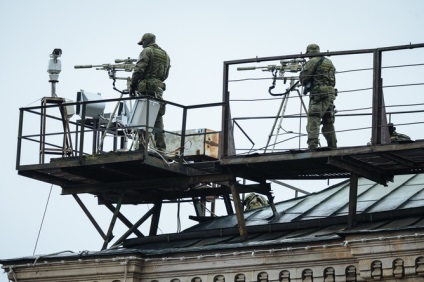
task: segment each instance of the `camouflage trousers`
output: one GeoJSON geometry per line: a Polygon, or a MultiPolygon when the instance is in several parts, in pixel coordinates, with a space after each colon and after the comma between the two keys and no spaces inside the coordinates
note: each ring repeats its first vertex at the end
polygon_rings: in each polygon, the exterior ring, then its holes
{"type": "Polygon", "coordinates": [[[308,141],[307,139],[308,147],[311,149],[317,148],[319,143],[319,132],[320,126],[322,123],[322,132],[327,142],[328,147],[333,148],[337,148],[337,141],[336,137],[334,124],[335,118],[334,111],[335,107],[333,103],[334,99],[334,95],[329,95],[323,99],[319,99],[312,96],[309,103],[308,116],[307,124],[306,128],[308,135],[308,141]]]}
{"type": "MultiPolygon", "coordinates": [[[[165,104],[161,102],[157,117],[155,121],[153,130],[155,143],[156,144],[156,148],[158,151],[165,152],[166,150],[165,135],[164,130],[163,115],[165,114],[166,108],[165,104]]],[[[142,93],[142,95],[148,95],[154,97],[158,99],[163,100],[163,91],[161,88],[157,88],[155,93],[142,93]]]]}

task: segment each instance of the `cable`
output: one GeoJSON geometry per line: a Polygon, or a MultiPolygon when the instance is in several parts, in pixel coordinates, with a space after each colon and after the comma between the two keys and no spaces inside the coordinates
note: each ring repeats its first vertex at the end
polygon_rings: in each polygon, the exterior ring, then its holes
{"type": "Polygon", "coordinates": [[[27,105],[26,107],[28,107],[36,102],[42,100],[40,99],[42,98],[38,99],[27,105]]]}
{"type": "MultiPolygon", "coordinates": [[[[205,208],[205,210],[207,210],[212,216],[217,217],[217,215],[209,209],[208,210],[207,206],[200,201],[199,202],[199,203],[201,206],[205,208]]],[[[194,206],[193,203],[190,202],[190,204],[194,206]]]]}
{"type": "MultiPolygon", "coordinates": [[[[228,80],[228,82],[234,82],[249,81],[254,80],[252,81],[259,80],[271,80],[274,78],[270,77],[266,77],[268,78],[250,78],[242,79],[232,80],[228,80]]],[[[282,80],[282,78],[277,78],[277,80],[282,80]]]]}
{"type": "Polygon", "coordinates": [[[35,245],[33,253],[34,256],[37,247],[39,238],[43,224],[47,209],[49,202],[49,200],[50,198],[53,185],[54,184],[52,184],[50,189],[47,201],[44,212],[41,223],[38,234],[35,245]]]}
{"type": "Polygon", "coordinates": [[[391,85],[383,86],[383,88],[401,87],[410,86],[417,86],[424,85],[424,83],[410,83],[408,84],[403,84],[395,85],[391,85]]]}

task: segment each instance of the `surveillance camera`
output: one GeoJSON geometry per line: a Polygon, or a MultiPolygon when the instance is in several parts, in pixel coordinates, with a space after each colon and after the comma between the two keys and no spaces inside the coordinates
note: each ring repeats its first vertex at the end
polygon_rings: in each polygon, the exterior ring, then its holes
{"type": "Polygon", "coordinates": [[[62,52],[62,50],[57,48],[53,50],[52,55],[59,57],[61,56],[62,52]]]}
{"type": "Polygon", "coordinates": [[[50,81],[55,82],[59,81],[58,80],[59,73],[61,72],[61,63],[60,59],[58,59],[61,55],[62,54],[62,50],[57,48],[53,50],[52,54],[50,54],[50,58],[47,71],[50,75],[50,81]]]}

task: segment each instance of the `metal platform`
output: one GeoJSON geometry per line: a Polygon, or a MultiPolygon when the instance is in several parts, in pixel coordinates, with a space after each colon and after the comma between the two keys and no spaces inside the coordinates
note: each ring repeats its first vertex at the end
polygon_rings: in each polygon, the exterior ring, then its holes
{"type": "Polygon", "coordinates": [[[206,195],[215,195],[229,192],[214,188],[197,191],[191,188],[200,183],[224,183],[239,177],[262,183],[267,180],[349,178],[352,172],[381,184],[385,185],[397,174],[421,173],[424,169],[424,140],[409,143],[356,147],[348,147],[331,150],[323,148],[315,151],[305,150],[237,156],[231,156],[215,161],[182,164],[177,162],[169,164],[165,162],[159,157],[149,156],[144,157],[142,153],[136,151],[126,152],[113,152],[105,154],[87,156],[81,159],[77,157],[68,157],[54,159],[48,164],[21,166],[18,170],[18,174],[34,179],[61,186],[63,194],[91,193],[96,194],[114,194],[124,192],[129,193],[123,203],[129,203],[133,204],[154,202],[161,198],[169,200],[206,195]]]}
{"type": "Polygon", "coordinates": [[[324,148],[313,151],[309,150],[299,150],[282,153],[264,154],[259,154],[240,156],[232,156],[225,158],[220,161],[221,166],[228,168],[237,176],[257,181],[275,179],[317,179],[340,178],[349,178],[352,172],[360,176],[367,178],[381,184],[386,185],[388,181],[392,181],[394,175],[417,173],[422,173],[424,169],[424,139],[420,141],[396,144],[354,147],[346,147],[332,150],[324,148]]]}
{"type": "Polygon", "coordinates": [[[18,170],[19,175],[57,185],[62,187],[62,194],[78,194],[83,193],[100,194],[109,198],[112,202],[116,202],[116,196],[125,193],[123,204],[132,204],[153,203],[159,200],[172,200],[182,198],[188,198],[205,194],[215,194],[217,192],[195,191],[190,188],[196,184],[204,182],[219,182],[231,180],[232,176],[216,169],[208,172],[204,171],[205,165],[199,162],[199,170],[194,164],[182,165],[176,162],[169,164],[159,157],[151,156],[143,156],[142,152],[132,151],[117,153],[113,152],[105,154],[87,156],[81,159],[77,157],[69,158],[70,157],[54,159],[48,164],[21,166],[18,170]]]}

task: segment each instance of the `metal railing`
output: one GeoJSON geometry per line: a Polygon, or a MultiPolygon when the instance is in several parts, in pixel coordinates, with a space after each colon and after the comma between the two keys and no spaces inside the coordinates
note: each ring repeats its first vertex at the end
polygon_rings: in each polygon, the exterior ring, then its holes
{"type": "MultiPolygon", "coordinates": [[[[222,140],[222,158],[242,152],[249,153],[267,149],[266,145],[255,148],[255,145],[263,143],[263,135],[256,138],[248,134],[257,133],[265,126],[263,124],[257,125],[254,130],[242,125],[242,121],[274,120],[278,118],[287,119],[292,125],[296,119],[300,127],[288,131],[292,135],[280,142],[284,142],[294,139],[299,140],[298,146],[292,145],[281,150],[301,149],[300,139],[307,135],[301,126],[306,125],[307,112],[302,109],[288,114],[276,115],[267,108],[265,114],[258,114],[262,103],[268,107],[272,101],[280,101],[288,96],[289,92],[296,89],[279,90],[280,97],[272,93],[284,82],[298,79],[300,69],[291,71],[289,62],[304,60],[309,57],[325,56],[330,58],[333,62],[338,60],[336,76],[338,92],[336,121],[336,127],[342,126],[336,132],[343,134],[360,130],[366,130],[370,138],[359,145],[370,146],[385,144],[387,137],[387,123],[392,122],[397,126],[404,126],[424,123],[418,117],[423,111],[424,100],[421,96],[404,89],[415,87],[414,89],[424,86],[424,81],[408,81],[408,74],[403,75],[406,68],[415,69],[415,73],[422,73],[423,64],[418,63],[422,54],[413,56],[407,52],[413,49],[423,50],[424,43],[371,49],[325,52],[314,54],[299,54],[269,57],[259,57],[248,59],[225,61],[223,67],[223,91],[222,98],[224,105],[222,112],[222,127],[224,140],[222,140]],[[343,102],[350,93],[363,93],[370,96],[363,98],[358,96],[357,100],[362,99],[367,102],[364,107],[352,109],[349,104],[343,102]],[[260,76],[255,72],[245,72],[241,73],[236,71],[235,66],[240,70],[253,70],[261,69],[267,72],[265,76],[260,76]],[[241,136],[251,144],[246,148],[242,148],[238,142],[241,136]],[[347,124],[354,124],[360,120],[361,126],[347,128],[347,124]],[[397,99],[389,99],[393,91],[396,91],[397,99]],[[250,109],[255,115],[245,115],[246,109],[250,109]],[[262,66],[263,62],[274,62],[274,65],[262,66]],[[390,71],[397,70],[398,76],[394,78],[390,71]],[[267,97],[257,95],[257,92],[272,95],[267,97]],[[272,87],[263,86],[272,79],[272,87]],[[411,102],[402,99],[413,97],[415,101],[411,102]],[[362,62],[370,64],[363,67],[357,67],[362,62]],[[405,119],[396,118],[400,115],[409,116],[405,119]],[[231,144],[235,138],[237,150],[231,144]],[[351,82],[352,88],[347,88],[347,81],[351,82]],[[276,77],[277,72],[283,72],[283,75],[276,77]],[[395,54],[400,60],[394,60],[395,54]],[[383,66],[383,58],[387,60],[383,66]],[[343,66],[342,62],[350,62],[343,66]],[[392,121],[392,117],[397,120],[392,121]]],[[[415,131],[414,139],[424,138],[415,131]]],[[[349,139],[356,139],[356,135],[352,133],[349,139]]],[[[295,95],[291,100],[300,98],[295,95]]],[[[351,144],[340,144],[345,147],[351,144]]]]}
{"type": "Polygon", "coordinates": [[[131,139],[142,130],[146,142],[143,153],[147,152],[150,140],[149,135],[153,128],[154,121],[149,121],[151,102],[162,103],[181,110],[181,131],[165,131],[165,133],[178,136],[181,140],[181,144],[179,148],[179,162],[183,162],[186,138],[190,136],[220,133],[220,130],[196,134],[186,134],[189,110],[216,107],[220,107],[224,103],[211,103],[186,106],[168,101],[146,96],[140,97],[134,97],[98,100],[94,101],[80,101],[20,108],[18,135],[16,167],[17,171],[22,165],[22,156],[31,160],[27,164],[36,164],[35,157],[39,158],[38,164],[44,164],[44,154],[62,155],[60,157],[78,157],[81,161],[84,156],[98,154],[106,152],[132,150],[125,147],[127,134],[132,134],[131,139]],[[115,117],[105,114],[93,117],[87,115],[87,108],[98,103],[112,104],[119,103],[131,103],[137,100],[146,101],[146,106],[142,114],[145,118],[144,123],[134,123],[130,125],[125,122],[118,121],[115,117]],[[72,130],[62,127],[65,121],[58,110],[62,107],[71,108],[79,107],[79,118],[70,118],[66,120],[72,130]],[[74,148],[66,148],[62,139],[66,135],[72,136],[74,148]],[[59,153],[47,153],[46,145],[59,153]],[[105,137],[112,137],[113,142],[103,142],[105,137]],[[36,149],[29,144],[37,144],[40,149],[36,149]],[[29,147],[23,154],[25,145],[29,147]],[[40,128],[39,133],[36,128],[40,128]],[[33,154],[38,151],[38,155],[33,154]]]}

